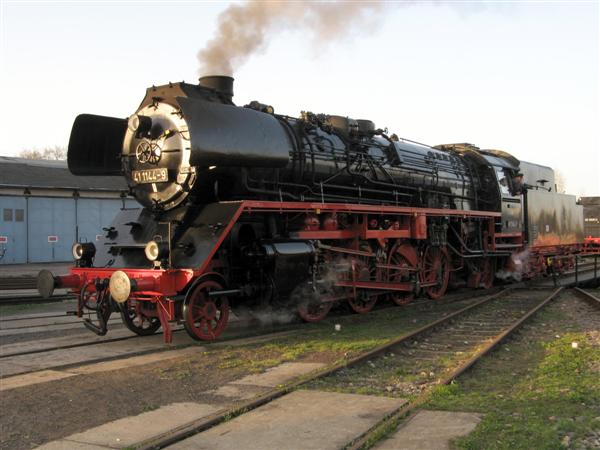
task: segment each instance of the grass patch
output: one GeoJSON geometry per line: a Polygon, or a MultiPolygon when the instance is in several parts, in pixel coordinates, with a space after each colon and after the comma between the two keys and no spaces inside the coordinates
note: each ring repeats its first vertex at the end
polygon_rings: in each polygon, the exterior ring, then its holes
{"type": "Polygon", "coordinates": [[[600,376],[593,361],[600,361],[600,348],[590,336],[590,330],[584,331],[561,314],[559,305],[553,305],[540,313],[532,324],[517,337],[480,362],[469,372],[452,385],[436,387],[426,408],[447,410],[481,412],[487,414],[471,435],[453,441],[455,446],[462,449],[538,449],[591,448],[589,439],[593,430],[600,431],[600,376]],[[572,347],[572,342],[577,342],[577,348],[572,347]]]}
{"type": "Polygon", "coordinates": [[[240,372],[255,373],[288,361],[310,361],[334,364],[343,362],[385,343],[426,323],[465,306],[463,302],[430,304],[406,308],[390,308],[374,311],[366,315],[350,315],[330,318],[322,322],[304,325],[300,332],[264,343],[252,343],[245,345],[235,345],[208,351],[207,355],[214,355],[218,357],[217,368],[225,370],[235,370],[240,372]],[[334,330],[335,324],[341,324],[341,331],[334,330]]]}
{"type": "Polygon", "coordinates": [[[258,348],[279,354],[280,362],[296,360],[319,354],[338,355],[334,362],[340,362],[372,349],[413,330],[448,313],[460,309],[466,305],[461,302],[445,304],[432,304],[410,308],[391,308],[372,312],[366,315],[352,315],[333,318],[314,324],[306,325],[306,333],[301,333],[277,339],[267,344],[250,345],[249,348],[258,348]],[[341,324],[341,330],[335,332],[333,324],[341,324]]]}

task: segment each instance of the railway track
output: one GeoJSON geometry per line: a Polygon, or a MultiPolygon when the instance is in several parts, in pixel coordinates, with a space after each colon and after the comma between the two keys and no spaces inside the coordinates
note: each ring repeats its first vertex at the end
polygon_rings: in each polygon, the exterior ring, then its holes
{"type": "Polygon", "coordinates": [[[54,295],[49,298],[43,298],[38,295],[10,297],[0,297],[0,305],[25,305],[34,304],[51,303],[60,302],[77,298],[72,294],[67,294],[63,295],[54,295]]]}
{"type": "Polygon", "coordinates": [[[396,423],[429,400],[432,386],[449,384],[470,368],[480,359],[494,349],[523,324],[562,292],[563,288],[558,288],[549,293],[539,290],[532,295],[532,291],[527,289],[520,293],[511,290],[498,301],[481,305],[478,310],[459,318],[437,332],[427,332],[403,342],[401,347],[395,346],[403,362],[395,368],[409,375],[418,374],[408,385],[403,393],[409,396],[407,388],[419,392],[412,400],[392,414],[381,421],[358,438],[347,445],[345,450],[358,450],[370,447],[372,436],[396,423]],[[431,373],[442,375],[431,380],[431,373]]]}
{"type": "MultiPolygon", "coordinates": [[[[9,358],[16,358],[28,355],[37,355],[64,350],[117,343],[134,339],[140,340],[149,339],[132,334],[122,335],[128,332],[122,328],[118,318],[114,318],[111,322],[113,328],[120,329],[120,335],[101,339],[91,335],[87,340],[75,342],[71,340],[63,339],[60,345],[52,345],[50,340],[40,340],[39,345],[33,347],[29,345],[21,345],[17,342],[4,347],[0,353],[0,361],[9,358]]],[[[70,320],[62,320],[69,315],[49,314],[41,317],[33,315],[22,317],[0,318],[0,330],[3,340],[10,340],[10,336],[23,332],[42,333],[55,330],[54,334],[68,327],[71,333],[81,321],[74,317],[70,320]],[[36,321],[35,325],[31,325],[31,320],[36,321]],[[44,319],[49,320],[48,324],[43,322],[44,319]]],[[[490,295],[489,291],[476,291],[468,290],[447,295],[443,303],[449,303],[464,300],[466,296],[475,299],[483,295],[490,295]]],[[[431,301],[419,300],[408,305],[411,308],[423,305],[432,305],[431,301]]],[[[258,333],[265,332],[269,333],[273,330],[255,330],[251,333],[245,335],[254,336],[258,333]]],[[[227,340],[240,338],[239,332],[235,331],[227,340]]],[[[182,330],[176,330],[178,334],[182,330]]],[[[157,348],[156,352],[162,350],[157,348]]]]}
{"type": "MultiPolygon", "coordinates": [[[[132,357],[179,350],[200,345],[198,342],[186,339],[185,343],[176,345],[172,347],[165,347],[161,338],[162,332],[152,335],[160,337],[156,340],[155,347],[151,341],[152,336],[143,336],[131,335],[91,342],[85,342],[17,352],[2,352],[0,359],[0,367],[5,360],[10,365],[21,358],[33,355],[38,358],[47,358],[60,351],[65,350],[95,347],[99,346],[103,347],[107,344],[115,344],[126,341],[136,340],[145,345],[139,350],[107,355],[105,351],[100,352],[101,356],[88,355],[87,359],[74,362],[59,363],[55,364],[54,358],[51,358],[52,364],[11,373],[4,378],[19,376],[47,370],[60,371],[103,362],[127,359],[132,357]]],[[[299,324],[275,326],[268,328],[249,328],[241,324],[240,326],[232,329],[230,334],[224,336],[218,341],[203,343],[202,346],[227,345],[232,341],[260,337],[267,337],[271,335],[277,335],[282,333],[300,331],[299,324]]],[[[183,328],[173,329],[174,334],[184,336],[183,328]]]]}
{"type": "MultiPolygon", "coordinates": [[[[84,329],[80,319],[66,314],[49,314],[44,316],[30,315],[0,319],[0,332],[13,332],[18,333],[33,327],[38,330],[42,328],[47,331],[55,327],[60,329],[66,325],[81,325],[82,332],[84,329]],[[21,325],[24,321],[44,319],[54,320],[67,318],[72,317],[72,320],[55,322],[39,323],[32,326],[27,324],[21,325]]],[[[0,360],[13,357],[37,354],[69,349],[108,344],[136,339],[141,341],[152,339],[151,335],[144,337],[132,333],[125,336],[113,337],[106,337],[99,339],[90,333],[90,339],[82,342],[71,342],[60,345],[45,345],[43,340],[38,343],[39,347],[22,351],[11,350],[11,344],[5,345],[0,354],[0,360]]],[[[501,288],[496,288],[486,291],[476,291],[468,290],[454,293],[445,297],[444,302],[434,303],[429,300],[420,300],[404,306],[410,308],[435,307],[436,304],[446,304],[463,301],[468,297],[474,301],[478,298],[489,295],[496,292],[500,292],[501,288]]],[[[398,309],[398,306],[382,306],[370,314],[384,314],[387,309],[398,309]]],[[[277,330],[302,328],[302,324],[281,324],[277,330]]],[[[110,320],[109,325],[125,330],[117,316],[110,320]]],[[[340,312],[336,315],[332,315],[331,319],[355,314],[340,312]]],[[[225,341],[241,337],[235,335],[231,337],[226,337],[225,341]]],[[[173,331],[178,334],[184,329],[177,328],[173,331]]],[[[269,328],[262,328],[263,331],[269,332],[269,328]]],[[[162,335],[161,330],[154,335],[162,335]]],[[[256,333],[262,330],[254,328],[256,333]]],[[[243,326],[243,321],[236,328],[243,326]]],[[[246,329],[251,329],[251,323],[246,329]]],[[[3,337],[10,336],[4,333],[3,337]]],[[[223,341],[221,338],[218,342],[223,341]]]]}
{"type": "MultiPolygon", "coordinates": [[[[132,334],[122,327],[119,318],[111,319],[113,330],[118,329],[121,335],[110,337],[99,338],[90,334],[88,339],[75,342],[71,339],[63,339],[64,343],[52,346],[51,341],[40,340],[34,348],[27,344],[24,349],[21,343],[4,345],[0,354],[0,360],[9,360],[29,355],[41,355],[64,350],[97,346],[102,346],[134,340],[138,340],[143,343],[155,338],[151,336],[143,337],[132,334]]],[[[70,316],[63,314],[49,314],[40,317],[33,315],[0,319],[0,325],[3,338],[10,337],[12,333],[26,332],[29,328],[33,328],[34,332],[41,333],[46,332],[55,328],[60,332],[66,326],[78,326],[81,320],[73,316],[73,320],[53,322],[70,316]],[[49,319],[51,322],[45,324],[39,322],[32,326],[23,323],[25,320],[49,319]]],[[[287,324],[274,327],[254,327],[250,324],[245,326],[242,321],[235,327],[231,336],[227,336],[222,341],[256,336],[262,333],[271,333],[302,328],[302,324],[287,324]]],[[[496,288],[492,291],[476,291],[468,290],[455,293],[447,296],[442,304],[464,301],[466,297],[471,298],[475,301],[482,296],[487,296],[501,291],[501,288],[496,288]]],[[[435,307],[436,303],[424,300],[412,303],[406,306],[410,308],[435,307]]],[[[372,313],[384,313],[387,308],[394,309],[398,306],[385,306],[372,313]]],[[[49,367],[42,367],[31,371],[14,373],[9,376],[27,373],[34,371],[47,369],[49,367]]],[[[191,341],[178,346],[178,348],[193,345],[191,341]]],[[[176,336],[181,333],[182,329],[175,329],[176,336]]],[[[161,351],[165,349],[161,346],[154,351],[161,351]]],[[[128,354],[120,356],[124,358],[134,355],[128,354]]],[[[77,335],[74,339],[81,339],[81,335],[77,335]]],[[[64,366],[54,366],[58,370],[64,366]]],[[[148,353],[147,349],[139,354],[148,353]]],[[[154,334],[159,336],[163,333],[159,332],[154,334]]],[[[339,313],[340,317],[347,314],[339,313]]],[[[115,359],[109,357],[104,359],[115,359]]]]}
{"type": "MultiPolygon", "coordinates": [[[[47,345],[49,341],[34,342],[34,349],[27,342],[23,348],[20,343],[4,345],[0,352],[0,368],[7,364],[11,369],[4,376],[9,377],[27,374],[44,370],[61,370],[94,363],[127,358],[157,352],[168,351],[170,347],[165,347],[160,338],[160,333],[150,336],[143,337],[131,334],[124,328],[120,328],[121,335],[111,338],[99,338],[90,334],[88,340],[81,342],[73,342],[73,337],[67,338],[59,338],[61,345],[47,345]],[[128,345],[128,341],[133,342],[139,342],[140,350],[120,355],[115,349],[115,355],[106,355],[106,351],[99,348],[106,348],[105,344],[115,344],[117,350],[123,345],[128,345]],[[64,352],[71,349],[78,349],[79,354],[86,355],[86,360],[75,363],[58,363],[64,352]],[[24,363],[29,365],[29,358],[32,354],[41,363],[34,367],[19,371],[14,370],[15,365],[24,363]],[[92,355],[97,351],[103,353],[103,357],[97,358],[92,355]],[[147,349],[149,345],[153,346],[152,350],[147,349]]],[[[257,327],[256,322],[240,321],[234,323],[230,333],[214,343],[204,343],[208,347],[222,343],[227,344],[229,341],[271,335],[283,332],[296,332],[311,333],[310,325],[298,323],[290,323],[257,327]]],[[[433,317],[439,317],[444,314],[444,310],[438,310],[435,303],[429,302],[414,306],[423,309],[424,320],[429,320],[433,317]]],[[[176,350],[196,345],[195,341],[189,340],[181,328],[176,330],[177,341],[176,350]]],[[[443,304],[447,305],[456,302],[465,301],[464,295],[456,295],[443,304]]],[[[398,309],[397,305],[387,308],[382,308],[370,314],[386,316],[388,309],[398,309]]],[[[353,314],[341,314],[337,316],[341,319],[346,316],[350,318],[361,318],[353,314]]],[[[479,293],[472,301],[483,295],[479,293]]],[[[73,355],[68,355],[67,359],[71,360],[73,355]]],[[[333,316],[331,320],[336,321],[337,317],[333,316]]]]}
{"type": "Polygon", "coordinates": [[[0,290],[12,290],[33,289],[37,289],[37,281],[36,277],[26,276],[28,277],[0,277],[0,290]]]}
{"type": "MultiPolygon", "coordinates": [[[[479,359],[489,352],[560,293],[563,288],[551,289],[520,289],[508,288],[484,298],[413,331],[352,359],[299,379],[294,382],[242,403],[227,411],[204,418],[183,428],[167,433],[161,437],[138,444],[136,448],[146,450],[164,448],[215,426],[225,421],[266,404],[299,388],[307,386],[317,388],[330,377],[336,377],[336,386],[345,379],[356,383],[358,374],[367,367],[378,366],[384,359],[391,369],[398,370],[401,364],[407,371],[416,372],[428,377],[432,370],[442,370],[435,366],[437,361],[447,361],[451,352],[459,357],[451,366],[445,368],[444,374],[440,379],[430,380],[430,384],[447,384],[467,370],[479,359]]],[[[350,450],[362,448],[368,440],[370,433],[392,421],[402,417],[429,399],[430,388],[426,387],[422,392],[390,416],[347,446],[350,450]]],[[[415,385],[429,385],[415,380],[415,385]]]]}
{"type": "Polygon", "coordinates": [[[593,306],[597,308],[600,308],[600,298],[595,295],[592,293],[583,289],[577,287],[572,290],[575,292],[584,300],[593,306]]]}
{"type": "MultiPolygon", "coordinates": [[[[218,425],[225,421],[284,396],[300,387],[316,389],[323,387],[322,383],[327,383],[329,377],[335,377],[335,383],[348,379],[355,381],[366,366],[372,372],[371,364],[385,368],[386,364],[397,370],[401,362],[413,372],[422,373],[421,380],[413,379],[412,385],[424,387],[418,394],[410,396],[401,390],[394,394],[410,401],[408,405],[397,410],[383,423],[377,427],[389,427],[390,423],[401,420],[405,415],[428,400],[431,386],[449,382],[460,375],[539,310],[559,294],[561,289],[536,288],[505,289],[483,298],[473,299],[473,303],[466,306],[463,302],[454,305],[452,313],[446,311],[436,317],[432,312],[437,308],[431,308],[422,315],[425,325],[398,338],[346,362],[298,379],[294,382],[249,400],[234,405],[232,409],[199,419],[193,423],[168,432],[151,440],[136,443],[132,448],[154,449],[163,448],[218,425]],[[449,359],[449,351],[462,353],[449,365],[444,366],[440,361],[449,359]],[[431,379],[428,371],[436,371],[436,379],[431,379]],[[397,357],[391,359],[391,353],[397,357]],[[422,384],[417,382],[425,380],[422,384]]],[[[348,444],[347,448],[363,448],[368,441],[372,428],[358,439],[348,444]]],[[[388,309],[373,312],[385,316],[388,309]]],[[[388,391],[382,391],[385,396],[395,396],[388,391]]],[[[239,340],[241,344],[254,341],[239,340]]],[[[311,331],[301,327],[303,333],[311,331]]]]}
{"type": "MultiPolygon", "coordinates": [[[[66,293],[57,293],[48,299],[44,299],[40,296],[36,294],[28,295],[7,295],[4,292],[4,295],[0,296],[0,305],[15,305],[22,304],[43,303],[58,302],[75,298],[74,294],[66,293]]],[[[22,277],[0,277],[0,294],[3,291],[14,291],[37,290],[37,277],[27,276],[22,277]]]]}

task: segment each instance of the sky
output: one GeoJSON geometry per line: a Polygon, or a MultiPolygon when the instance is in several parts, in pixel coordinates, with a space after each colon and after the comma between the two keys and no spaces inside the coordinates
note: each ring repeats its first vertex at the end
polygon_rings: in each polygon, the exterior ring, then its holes
{"type": "MultiPolygon", "coordinates": [[[[598,1],[539,1],[455,2],[412,1],[387,3],[382,13],[371,18],[371,26],[356,27],[332,42],[315,42],[307,29],[282,30],[272,36],[267,46],[235,72],[235,102],[241,106],[255,99],[274,106],[276,112],[297,116],[302,110],[373,120],[377,125],[403,137],[432,145],[461,142],[508,151],[519,159],[550,166],[563,173],[568,193],[579,195],[600,195],[600,10],[598,1]]],[[[0,68],[1,72],[0,155],[15,156],[22,150],[67,145],[73,119],[82,112],[125,118],[135,112],[148,86],[183,80],[195,83],[199,76],[197,54],[214,35],[218,14],[228,6],[228,2],[172,1],[0,1],[0,68]]]]}

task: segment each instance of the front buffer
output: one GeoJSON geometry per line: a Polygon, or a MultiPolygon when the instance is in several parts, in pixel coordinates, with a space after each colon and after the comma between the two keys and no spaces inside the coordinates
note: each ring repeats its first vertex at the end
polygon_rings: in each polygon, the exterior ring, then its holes
{"type": "Polygon", "coordinates": [[[54,276],[48,271],[41,271],[38,277],[38,288],[42,296],[50,297],[54,288],[71,288],[78,297],[77,317],[84,317],[84,326],[99,335],[105,335],[108,330],[108,320],[113,312],[119,312],[127,328],[139,335],[151,335],[162,326],[164,333],[164,341],[169,344],[172,340],[171,323],[176,322],[184,324],[186,330],[191,337],[198,340],[212,340],[219,336],[227,324],[229,313],[229,306],[222,277],[216,273],[206,273],[201,276],[196,276],[193,270],[186,269],[164,270],[142,269],[116,269],[72,268],[70,275],[54,276]]]}

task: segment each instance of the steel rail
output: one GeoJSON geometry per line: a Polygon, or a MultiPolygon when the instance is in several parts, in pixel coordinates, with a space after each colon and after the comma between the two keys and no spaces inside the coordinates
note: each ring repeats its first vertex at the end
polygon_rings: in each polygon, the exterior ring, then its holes
{"type": "Polygon", "coordinates": [[[35,289],[37,285],[36,277],[30,276],[25,276],[21,277],[0,277],[0,290],[25,289],[35,289]]]}
{"type": "MultiPolygon", "coordinates": [[[[57,318],[72,317],[76,317],[76,315],[72,315],[65,312],[59,313],[61,314],[55,313],[49,313],[46,315],[37,315],[39,316],[31,315],[12,316],[4,317],[0,316],[0,323],[7,322],[16,322],[24,320],[46,319],[57,318]]],[[[80,321],[75,321],[73,322],[67,322],[70,323],[76,323],[80,321]]],[[[49,323],[45,325],[50,325],[49,323]]]]}
{"type": "MultiPolygon", "coordinates": [[[[38,318],[41,319],[66,318],[71,318],[75,319],[63,322],[49,322],[36,325],[18,325],[24,320],[36,320],[36,318],[25,318],[21,319],[17,318],[9,320],[0,321],[0,324],[6,328],[0,328],[0,332],[7,332],[16,331],[13,334],[7,333],[4,336],[19,334],[19,330],[38,329],[37,332],[42,333],[46,331],[51,331],[64,330],[61,326],[70,325],[80,325],[84,322],[75,315],[65,314],[38,318]],[[6,325],[15,324],[19,326],[8,326],[6,325]]],[[[118,324],[122,324],[120,317],[111,317],[109,321],[111,325],[118,324]]]]}
{"type": "Polygon", "coordinates": [[[274,389],[251,400],[243,402],[230,409],[210,415],[186,425],[167,432],[162,435],[134,445],[133,448],[140,450],[151,450],[163,448],[213,427],[232,418],[259,407],[285,395],[307,383],[327,376],[347,367],[353,366],[361,362],[379,355],[391,348],[422,334],[430,331],[441,325],[446,324],[462,314],[475,309],[513,290],[511,287],[503,290],[445,316],[419,328],[346,361],[301,378],[287,385],[274,389]]]}
{"type": "MultiPolygon", "coordinates": [[[[189,348],[194,346],[201,347],[218,347],[222,345],[231,345],[230,342],[236,340],[275,336],[279,334],[289,333],[302,331],[300,327],[284,327],[273,329],[266,333],[243,333],[232,335],[217,341],[213,341],[202,343],[194,342],[168,347],[159,347],[152,349],[143,350],[131,353],[101,357],[89,360],[49,367],[41,368],[37,368],[33,370],[14,373],[0,378],[2,380],[18,376],[26,375],[47,370],[58,371],[71,369],[75,367],[81,367],[111,361],[125,360],[131,357],[142,356],[157,353],[167,353],[171,351],[189,348]]],[[[144,338],[149,336],[142,336],[135,335],[113,339],[110,341],[102,341],[76,345],[74,347],[80,347],[138,338],[144,338]]],[[[38,351],[29,351],[2,356],[2,358],[54,351],[72,347],[68,346],[57,348],[41,349],[38,351]]],[[[184,328],[173,330],[173,332],[183,332],[184,328]]]]}
{"type": "MultiPolygon", "coordinates": [[[[106,344],[138,338],[150,337],[148,336],[141,336],[133,334],[132,335],[115,338],[111,338],[99,341],[92,341],[69,344],[58,346],[49,347],[9,353],[0,352],[0,359],[5,359],[5,358],[44,353],[60,350],[69,349],[97,345],[106,344]]],[[[21,375],[27,373],[31,373],[36,371],[30,372],[22,372],[14,375],[21,375]]],[[[177,329],[172,332],[178,332],[183,331],[183,329],[177,329]]],[[[61,367],[53,367],[52,370],[57,370],[61,367]]],[[[137,354],[128,354],[127,357],[134,356],[137,354]]],[[[163,332],[155,333],[155,335],[159,335],[163,332]]],[[[49,370],[47,369],[38,369],[41,370],[49,370]]],[[[166,349],[171,349],[167,347],[166,349]]]]}
{"type": "Polygon", "coordinates": [[[593,306],[597,308],[600,308],[600,298],[597,297],[591,293],[580,288],[576,287],[573,290],[582,298],[586,301],[593,306]]]}
{"type": "MultiPolygon", "coordinates": [[[[240,322],[240,326],[238,332],[215,341],[210,341],[202,342],[194,341],[169,347],[164,346],[159,348],[121,355],[109,356],[94,360],[52,367],[51,370],[60,370],[110,360],[123,359],[134,356],[145,354],[186,348],[194,346],[213,346],[234,340],[264,336],[291,331],[298,331],[302,328],[302,324],[287,324],[275,326],[254,332],[243,332],[249,330],[256,330],[256,328],[250,328],[246,325],[252,325],[252,322],[240,322]]],[[[53,351],[60,350],[106,344],[133,339],[144,339],[163,334],[161,331],[149,336],[142,336],[132,333],[131,335],[97,341],[91,341],[37,349],[28,350],[20,352],[6,353],[0,353],[0,359],[33,354],[45,353],[53,351]]],[[[12,374],[10,376],[27,374],[43,370],[49,370],[46,368],[12,374]]],[[[184,328],[173,329],[173,333],[183,332],[184,328]]]]}
{"type": "Polygon", "coordinates": [[[0,297],[0,305],[9,305],[32,304],[39,304],[59,302],[76,298],[74,294],[65,294],[63,295],[58,295],[45,299],[38,295],[34,296],[10,296],[4,296],[0,297]]]}
{"type": "MultiPolygon", "coordinates": [[[[439,382],[440,385],[448,385],[457,378],[473,366],[477,361],[490,352],[507,338],[511,334],[551,301],[564,289],[560,287],[555,290],[546,298],[515,322],[507,329],[498,335],[490,342],[478,351],[470,358],[464,362],[451,373],[439,382]]],[[[429,400],[433,391],[429,389],[420,394],[415,400],[404,405],[384,418],[360,436],[343,447],[344,450],[360,450],[368,447],[369,440],[373,433],[382,429],[401,419],[429,400]]]]}
{"type": "MultiPolygon", "coordinates": [[[[0,348],[0,359],[16,356],[43,353],[58,350],[89,346],[92,345],[116,342],[132,339],[146,337],[132,334],[131,335],[114,338],[110,338],[100,341],[91,341],[30,350],[20,352],[6,353],[2,353],[0,348]]],[[[495,292],[474,291],[470,290],[456,294],[452,294],[444,297],[443,301],[437,302],[439,304],[446,304],[468,300],[470,298],[475,298],[492,295],[501,291],[498,287],[490,289],[495,292]]],[[[430,300],[413,301],[406,305],[401,306],[405,308],[407,307],[424,306],[437,304],[430,300]]],[[[287,324],[283,324],[281,330],[278,329],[274,331],[284,331],[302,327],[304,324],[293,325],[287,324]]],[[[371,312],[372,316],[384,311],[391,309],[396,309],[400,306],[394,305],[377,309],[371,312]]],[[[5,322],[36,319],[33,317],[20,317],[9,319],[0,319],[0,322],[5,322]]],[[[239,338],[239,336],[235,337],[229,337],[212,342],[206,342],[207,345],[239,338]]],[[[53,315],[40,318],[66,317],[64,315],[53,315]]],[[[65,324],[47,324],[38,326],[59,326],[65,324]]],[[[81,323],[82,322],[76,321],[64,323],[67,325],[81,323]]],[[[21,327],[19,328],[8,328],[4,330],[17,330],[29,327],[21,327]]],[[[182,328],[173,330],[173,332],[179,332],[184,330],[182,328]]],[[[341,316],[353,316],[352,312],[341,316]]],[[[160,335],[163,331],[158,331],[153,335],[160,335]]],[[[269,330],[268,334],[275,330],[269,330]]]]}

